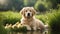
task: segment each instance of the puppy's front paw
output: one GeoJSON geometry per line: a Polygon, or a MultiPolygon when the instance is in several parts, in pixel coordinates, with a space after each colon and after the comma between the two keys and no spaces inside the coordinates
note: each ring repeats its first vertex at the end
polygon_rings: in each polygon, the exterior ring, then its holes
{"type": "Polygon", "coordinates": [[[29,27],[27,27],[27,30],[31,30],[31,28],[29,27]]]}
{"type": "Polygon", "coordinates": [[[31,30],[31,27],[28,25],[23,25],[27,27],[27,30],[31,30]]]}

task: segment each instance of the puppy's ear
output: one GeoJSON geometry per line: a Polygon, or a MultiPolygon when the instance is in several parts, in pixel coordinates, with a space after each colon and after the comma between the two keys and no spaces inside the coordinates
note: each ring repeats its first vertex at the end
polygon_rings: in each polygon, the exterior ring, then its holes
{"type": "Polygon", "coordinates": [[[22,10],[20,12],[21,15],[23,15],[24,9],[26,8],[22,8],[22,10]]]}
{"type": "Polygon", "coordinates": [[[36,10],[32,7],[31,6],[32,10],[34,16],[36,14],[36,10]]]}
{"type": "Polygon", "coordinates": [[[23,8],[20,12],[21,16],[23,13],[23,8]]]}

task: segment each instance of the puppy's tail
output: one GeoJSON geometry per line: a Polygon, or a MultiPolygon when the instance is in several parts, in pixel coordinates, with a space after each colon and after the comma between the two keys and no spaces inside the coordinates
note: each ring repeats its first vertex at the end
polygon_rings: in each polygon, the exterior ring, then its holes
{"type": "Polygon", "coordinates": [[[45,25],[45,29],[43,33],[44,34],[48,34],[49,26],[47,25],[45,25]]]}
{"type": "Polygon", "coordinates": [[[47,25],[45,25],[45,29],[48,29],[50,27],[47,25]]]}

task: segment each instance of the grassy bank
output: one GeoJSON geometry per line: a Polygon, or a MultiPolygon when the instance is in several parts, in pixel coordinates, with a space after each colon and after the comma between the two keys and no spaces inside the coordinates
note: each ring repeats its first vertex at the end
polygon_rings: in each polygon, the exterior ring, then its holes
{"type": "MultiPolygon", "coordinates": [[[[44,15],[43,13],[39,15],[35,15],[37,19],[41,20],[41,22],[42,20],[44,24],[48,23],[51,28],[51,34],[54,33],[52,34],[57,33],[59,34],[60,30],[59,32],[60,28],[59,30],[60,26],[60,10],[53,10],[49,12],[46,12],[44,15]],[[52,33],[52,31],[53,31],[53,32],[52,33]]],[[[21,16],[19,12],[15,12],[10,11],[6,12],[0,12],[0,18],[3,18],[1,19],[3,24],[4,25],[8,23],[9,24],[15,24],[16,22],[20,22],[21,16]]]]}
{"type": "Polygon", "coordinates": [[[21,17],[19,13],[15,12],[11,12],[9,11],[7,12],[0,12],[0,15],[3,21],[3,25],[8,24],[6,23],[11,24],[15,24],[16,22],[20,22],[21,17]]]}
{"type": "MultiPolygon", "coordinates": [[[[0,17],[1,17],[3,21],[3,25],[8,24],[6,23],[11,24],[15,24],[16,22],[20,22],[21,16],[19,12],[15,12],[9,11],[7,12],[0,12],[0,17]]],[[[59,13],[60,13],[60,10],[53,10],[49,12],[46,12],[44,15],[43,13],[39,15],[35,15],[36,18],[42,21],[44,22],[42,23],[48,23],[51,18],[53,18],[53,15],[59,13]]]]}
{"type": "MultiPolygon", "coordinates": [[[[20,22],[21,16],[19,12],[15,12],[10,11],[6,12],[0,12],[0,15],[3,21],[3,25],[8,24],[6,23],[11,24],[15,24],[16,22],[20,22]]],[[[37,18],[41,20],[45,23],[46,19],[45,21],[46,17],[43,17],[46,15],[35,15],[36,17],[37,18]]]]}

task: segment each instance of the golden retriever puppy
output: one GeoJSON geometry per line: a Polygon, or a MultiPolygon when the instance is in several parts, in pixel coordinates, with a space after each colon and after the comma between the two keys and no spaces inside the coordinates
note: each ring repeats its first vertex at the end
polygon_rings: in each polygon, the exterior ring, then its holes
{"type": "Polygon", "coordinates": [[[36,29],[44,30],[45,28],[45,26],[42,21],[41,21],[37,19],[36,19],[34,15],[36,14],[36,10],[32,7],[24,7],[20,12],[22,16],[21,23],[21,24],[26,26],[27,28],[27,30],[31,30],[32,27],[33,29],[34,30],[38,30],[36,29]]]}

